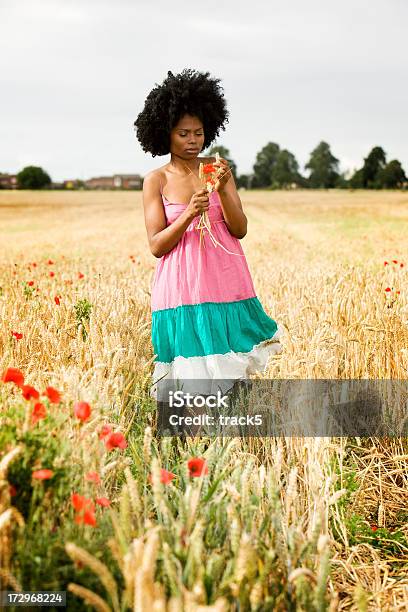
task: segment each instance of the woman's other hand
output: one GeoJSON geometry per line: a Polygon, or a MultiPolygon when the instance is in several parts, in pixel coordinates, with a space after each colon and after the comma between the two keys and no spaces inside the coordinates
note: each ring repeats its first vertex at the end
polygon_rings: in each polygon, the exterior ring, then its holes
{"type": "Polygon", "coordinates": [[[193,194],[185,212],[190,215],[192,219],[201,214],[209,209],[209,193],[207,189],[202,188],[193,194]]]}
{"type": "Polygon", "coordinates": [[[216,179],[215,186],[214,184],[214,189],[218,191],[222,190],[230,179],[231,175],[231,169],[226,159],[220,157],[218,162],[212,162],[212,165],[217,168],[216,179]]]}

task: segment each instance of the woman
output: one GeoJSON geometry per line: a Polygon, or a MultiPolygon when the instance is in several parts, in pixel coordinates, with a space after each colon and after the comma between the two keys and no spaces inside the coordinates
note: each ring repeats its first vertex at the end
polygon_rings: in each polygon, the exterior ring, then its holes
{"type": "Polygon", "coordinates": [[[147,174],[143,184],[143,201],[146,230],[151,251],[158,259],[151,290],[152,328],[152,341],[155,357],[151,395],[157,399],[157,382],[171,380],[183,381],[182,389],[193,393],[212,394],[217,389],[227,392],[238,379],[244,379],[258,371],[265,371],[269,355],[282,352],[280,340],[284,329],[267,315],[257,297],[240,241],[247,233],[247,222],[231,171],[225,158],[216,163],[216,157],[199,157],[199,153],[213,142],[228,119],[228,112],[218,79],[211,79],[207,73],[186,69],[176,76],[169,70],[166,79],[149,93],[142,111],[135,122],[137,137],[143,149],[154,156],[172,154],[169,162],[147,174]],[[198,176],[200,162],[216,165],[218,178],[213,193],[203,188],[198,176]],[[212,242],[208,229],[204,229],[204,243],[200,244],[199,216],[206,211],[210,221],[210,231],[217,244],[212,242]]]}

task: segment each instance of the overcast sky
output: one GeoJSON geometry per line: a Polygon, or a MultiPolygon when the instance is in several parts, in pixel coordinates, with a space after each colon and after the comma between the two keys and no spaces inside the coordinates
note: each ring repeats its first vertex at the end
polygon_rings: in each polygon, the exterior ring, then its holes
{"type": "Polygon", "coordinates": [[[230,118],[216,143],[228,147],[240,173],[251,172],[257,152],[270,140],[295,153],[302,171],[310,153],[320,140],[328,141],[343,170],[359,167],[372,146],[383,145],[388,159],[399,158],[408,174],[408,35],[408,0],[278,0],[181,2],[174,0],[0,0],[0,172],[16,172],[28,164],[43,166],[55,181],[76,177],[84,179],[105,174],[144,173],[169,161],[170,155],[155,158],[143,152],[135,136],[133,124],[150,90],[165,79],[168,69],[175,73],[186,67],[210,72],[213,77],[221,78],[230,118]]]}

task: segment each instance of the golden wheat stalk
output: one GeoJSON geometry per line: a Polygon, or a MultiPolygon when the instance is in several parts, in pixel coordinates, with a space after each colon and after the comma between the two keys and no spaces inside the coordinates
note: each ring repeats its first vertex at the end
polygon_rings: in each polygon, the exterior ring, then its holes
{"type": "Polygon", "coordinates": [[[105,600],[98,595],[92,591],[82,586],[75,583],[69,583],[67,589],[74,594],[82,598],[85,602],[94,607],[97,612],[112,612],[110,607],[105,600]]]}
{"type": "MultiPolygon", "coordinates": [[[[205,210],[203,213],[201,213],[199,222],[196,227],[196,228],[200,230],[200,244],[199,242],[200,247],[200,249],[203,243],[205,247],[204,236],[204,230],[207,226],[207,214],[205,210]]],[[[203,164],[204,163],[200,162],[199,167],[199,179],[203,186],[206,187],[206,182],[205,184],[204,175],[203,164]]]]}
{"type": "Polygon", "coordinates": [[[6,528],[10,524],[13,517],[15,518],[20,527],[24,526],[25,522],[23,517],[19,511],[13,506],[4,511],[0,516],[0,531],[6,528]]]}
{"type": "Polygon", "coordinates": [[[0,462],[0,481],[6,479],[8,468],[10,464],[23,449],[23,446],[16,446],[4,456],[0,462]]]}
{"type": "Polygon", "coordinates": [[[84,549],[69,541],[65,546],[66,551],[73,561],[79,561],[91,569],[98,577],[109,594],[110,594],[115,612],[119,612],[120,609],[117,584],[113,576],[105,564],[103,563],[84,549]]]}
{"type": "Polygon", "coordinates": [[[1,568],[0,569],[0,585],[3,586],[9,585],[16,591],[21,591],[23,590],[20,584],[17,580],[7,569],[1,568]]]}

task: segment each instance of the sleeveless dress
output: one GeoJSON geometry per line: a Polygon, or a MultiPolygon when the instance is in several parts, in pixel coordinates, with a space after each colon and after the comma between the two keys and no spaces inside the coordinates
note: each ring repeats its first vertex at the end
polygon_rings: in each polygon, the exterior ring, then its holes
{"type": "MultiPolygon", "coordinates": [[[[200,245],[200,231],[197,227],[201,216],[195,217],[173,249],[161,257],[156,266],[151,287],[151,300],[152,322],[151,337],[155,356],[154,361],[153,382],[149,394],[158,401],[166,397],[166,381],[183,381],[179,388],[192,393],[213,394],[219,389],[224,393],[231,389],[237,379],[244,379],[260,371],[264,374],[270,355],[281,353],[283,348],[280,340],[284,334],[284,328],[267,315],[258,299],[240,241],[230,233],[224,218],[219,193],[215,191],[209,193],[209,208],[207,212],[213,236],[226,250],[212,242],[208,232],[204,229],[204,244],[200,245]]],[[[188,207],[188,203],[169,202],[160,188],[168,227],[188,207]]]]}

